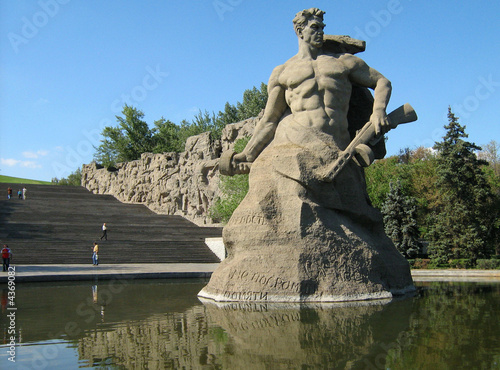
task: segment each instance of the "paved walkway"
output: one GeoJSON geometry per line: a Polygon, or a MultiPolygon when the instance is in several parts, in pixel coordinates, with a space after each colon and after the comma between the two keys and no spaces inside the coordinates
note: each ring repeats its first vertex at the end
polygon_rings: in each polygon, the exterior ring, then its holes
{"type": "MultiPolygon", "coordinates": [[[[45,265],[15,265],[15,282],[65,281],[92,280],[97,278],[102,280],[109,279],[147,279],[170,278],[209,278],[219,263],[204,264],[182,263],[171,263],[169,264],[106,264],[95,267],[89,264],[45,265]]],[[[466,270],[450,269],[448,270],[412,270],[412,276],[415,281],[500,281],[500,270],[466,270]]],[[[0,272],[0,283],[7,283],[8,279],[7,273],[0,272]]]]}
{"type": "MultiPolygon", "coordinates": [[[[90,280],[97,278],[103,280],[108,279],[138,279],[167,278],[201,278],[210,277],[212,273],[218,265],[218,263],[205,264],[181,263],[172,263],[168,264],[107,264],[96,266],[89,264],[45,265],[13,265],[15,268],[15,282],[67,281],[90,280]]],[[[6,272],[0,272],[0,283],[5,283],[9,280],[6,272]]]]}
{"type": "Polygon", "coordinates": [[[413,280],[417,282],[434,281],[458,281],[481,282],[491,282],[496,281],[500,282],[500,270],[477,270],[469,269],[471,270],[457,269],[436,270],[430,269],[416,269],[411,271],[412,273],[413,280]]]}

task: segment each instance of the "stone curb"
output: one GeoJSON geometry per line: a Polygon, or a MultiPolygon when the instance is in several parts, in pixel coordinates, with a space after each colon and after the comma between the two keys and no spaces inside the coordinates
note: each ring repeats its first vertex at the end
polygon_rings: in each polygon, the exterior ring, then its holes
{"type": "Polygon", "coordinates": [[[485,283],[500,282],[500,270],[463,270],[459,269],[441,270],[420,270],[416,269],[411,271],[414,282],[481,282],[485,283]]]}
{"type": "Polygon", "coordinates": [[[433,276],[438,277],[444,276],[467,277],[496,277],[500,278],[500,270],[470,270],[458,269],[436,270],[430,270],[412,269],[411,273],[413,277],[429,277],[433,276]]]}
{"type": "MultiPolygon", "coordinates": [[[[121,264],[119,265],[100,265],[97,267],[90,265],[19,265],[15,266],[15,282],[40,282],[63,281],[78,281],[124,279],[161,279],[170,278],[174,279],[183,278],[209,278],[219,264],[121,264]]],[[[8,274],[5,272],[0,272],[0,284],[8,283],[8,274]]]]}
{"type": "MultiPolygon", "coordinates": [[[[16,265],[15,282],[40,282],[63,281],[77,281],[123,279],[146,279],[209,278],[219,264],[131,264],[101,265],[97,267],[90,265],[73,265],[16,265]]],[[[454,281],[478,281],[478,279],[495,280],[500,280],[500,270],[469,270],[452,269],[448,270],[410,270],[415,281],[454,281]]],[[[0,284],[8,283],[7,273],[0,272],[0,284]]]]}

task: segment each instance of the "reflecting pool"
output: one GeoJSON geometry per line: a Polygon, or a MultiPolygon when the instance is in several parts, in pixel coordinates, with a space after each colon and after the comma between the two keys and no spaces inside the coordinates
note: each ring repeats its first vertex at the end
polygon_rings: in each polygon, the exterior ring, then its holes
{"type": "Polygon", "coordinates": [[[480,283],[421,282],[414,296],[403,300],[349,304],[316,305],[254,304],[249,303],[218,305],[198,300],[197,294],[207,282],[202,280],[113,280],[96,282],[18,284],[16,288],[14,320],[10,315],[8,290],[2,285],[0,369],[70,369],[82,367],[116,369],[399,369],[500,369],[500,282],[480,283]],[[15,363],[11,361],[10,331],[15,333],[15,363]]]}

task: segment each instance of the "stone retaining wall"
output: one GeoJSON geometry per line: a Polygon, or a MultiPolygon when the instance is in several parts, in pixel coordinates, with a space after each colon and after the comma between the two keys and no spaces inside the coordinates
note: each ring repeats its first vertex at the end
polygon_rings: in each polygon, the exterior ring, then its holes
{"type": "Polygon", "coordinates": [[[82,186],[86,188],[95,194],[107,194],[112,195],[122,202],[144,204],[150,209],[158,214],[177,215],[183,216],[199,225],[212,225],[213,221],[209,216],[209,209],[219,193],[219,186],[218,159],[223,151],[231,149],[238,139],[252,134],[258,117],[228,125],[224,128],[221,140],[213,140],[208,132],[188,138],[185,147],[185,151],[181,153],[165,153],[159,154],[143,153],[140,159],[128,162],[120,163],[113,169],[104,168],[94,162],[82,166],[82,186]]]}

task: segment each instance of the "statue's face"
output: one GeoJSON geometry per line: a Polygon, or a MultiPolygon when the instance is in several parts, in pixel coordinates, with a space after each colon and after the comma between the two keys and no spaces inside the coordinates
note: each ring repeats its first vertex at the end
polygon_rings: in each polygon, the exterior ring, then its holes
{"type": "Polygon", "coordinates": [[[307,25],[301,30],[300,36],[304,41],[313,46],[318,48],[322,47],[323,43],[323,38],[324,32],[323,30],[325,25],[319,18],[315,17],[308,21],[307,25]]]}

